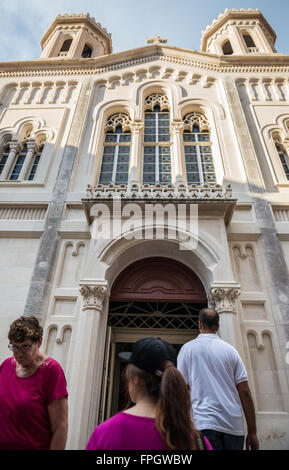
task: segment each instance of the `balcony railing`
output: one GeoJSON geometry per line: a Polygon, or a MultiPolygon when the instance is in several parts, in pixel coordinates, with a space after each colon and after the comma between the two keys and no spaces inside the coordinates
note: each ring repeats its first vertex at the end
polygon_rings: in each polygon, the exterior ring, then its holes
{"type": "Polygon", "coordinates": [[[248,52],[251,53],[258,53],[259,51],[260,50],[256,47],[248,47],[248,52]]]}

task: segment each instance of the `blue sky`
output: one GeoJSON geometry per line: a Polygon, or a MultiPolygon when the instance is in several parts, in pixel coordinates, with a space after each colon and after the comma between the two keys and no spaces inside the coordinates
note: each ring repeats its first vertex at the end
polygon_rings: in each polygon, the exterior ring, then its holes
{"type": "Polygon", "coordinates": [[[118,52],[146,45],[146,39],[156,34],[168,38],[168,45],[191,49],[200,50],[201,31],[227,8],[259,8],[276,33],[277,37],[276,47],[278,52],[289,54],[288,28],[289,4],[288,0],[253,0],[249,1],[213,0],[146,0],[142,2],[134,0],[0,0],[0,61],[29,60],[39,58],[41,51],[40,40],[57,14],[88,12],[112,34],[113,51],[118,52]]]}

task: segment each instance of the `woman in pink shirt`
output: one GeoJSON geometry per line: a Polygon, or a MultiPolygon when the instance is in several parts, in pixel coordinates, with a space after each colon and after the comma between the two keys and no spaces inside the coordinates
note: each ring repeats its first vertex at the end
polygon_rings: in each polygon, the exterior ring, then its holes
{"type": "Polygon", "coordinates": [[[190,416],[191,403],[188,388],[181,374],[176,368],[176,353],[172,345],[159,338],[147,337],[141,339],[135,343],[132,353],[119,353],[120,358],[129,361],[125,374],[126,384],[131,401],[136,404],[128,409],[117,414],[105,422],[96,427],[87,445],[87,450],[204,450],[213,450],[207,438],[201,438],[200,433],[195,429],[190,416]]]}
{"type": "Polygon", "coordinates": [[[13,356],[5,360],[0,367],[0,450],[65,449],[67,434],[67,417],[68,413],[66,381],[62,368],[56,361],[40,352],[43,331],[36,317],[21,317],[12,323],[8,336],[10,342],[9,347],[13,351],[13,356]]]}

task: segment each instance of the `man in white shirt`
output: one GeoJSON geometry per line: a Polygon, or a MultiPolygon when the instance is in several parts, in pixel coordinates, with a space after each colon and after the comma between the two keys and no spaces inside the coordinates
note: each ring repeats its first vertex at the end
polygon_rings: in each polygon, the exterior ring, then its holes
{"type": "Polygon", "coordinates": [[[254,405],[249,387],[246,369],[236,349],[221,339],[217,334],[219,327],[219,315],[215,310],[205,308],[200,311],[199,318],[199,325],[200,333],[197,338],[185,344],[181,349],[178,356],[178,368],[182,373],[190,389],[192,405],[192,417],[195,427],[203,433],[210,441],[215,450],[242,450],[244,446],[245,430],[242,409],[245,416],[247,424],[246,450],[259,450],[259,444],[256,432],[256,422],[254,405]]]}

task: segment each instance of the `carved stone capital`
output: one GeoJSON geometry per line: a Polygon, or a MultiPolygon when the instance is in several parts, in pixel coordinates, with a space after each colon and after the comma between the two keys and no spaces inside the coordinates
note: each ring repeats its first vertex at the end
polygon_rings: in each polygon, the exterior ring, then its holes
{"type": "Polygon", "coordinates": [[[144,122],[142,121],[136,121],[136,120],[131,123],[131,129],[133,133],[138,133],[142,132],[142,131],[144,127],[144,122]]]}
{"type": "Polygon", "coordinates": [[[99,311],[102,311],[106,299],[108,295],[108,290],[106,286],[102,285],[82,285],[79,290],[83,298],[83,310],[91,309],[99,311]]]}
{"type": "Polygon", "coordinates": [[[171,122],[171,132],[174,133],[179,133],[183,132],[184,128],[184,122],[182,121],[175,120],[171,122]]]}
{"type": "Polygon", "coordinates": [[[238,287],[213,287],[210,292],[208,299],[209,303],[219,314],[226,313],[231,313],[236,314],[237,312],[236,305],[236,301],[241,292],[238,287]]]}
{"type": "Polygon", "coordinates": [[[10,153],[11,152],[17,153],[20,149],[21,147],[18,141],[15,141],[13,140],[9,142],[10,153]]]}

